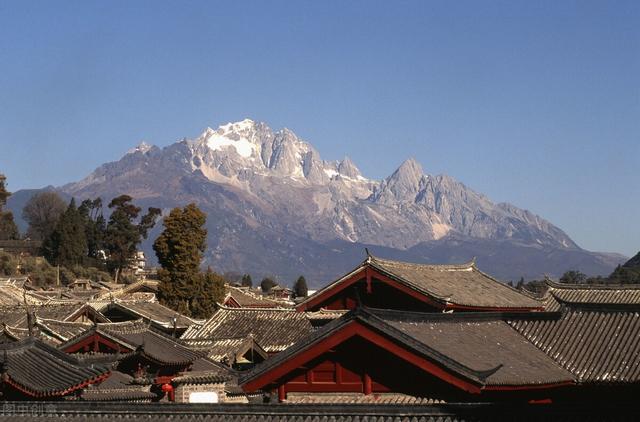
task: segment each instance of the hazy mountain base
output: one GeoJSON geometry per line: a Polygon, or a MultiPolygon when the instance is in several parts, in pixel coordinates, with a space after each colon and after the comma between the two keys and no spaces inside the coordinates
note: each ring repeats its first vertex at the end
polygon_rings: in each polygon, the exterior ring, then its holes
{"type": "MultiPolygon", "coordinates": [[[[201,204],[204,211],[208,213],[209,247],[204,259],[218,272],[235,271],[252,274],[254,279],[260,279],[265,276],[274,276],[278,282],[289,284],[301,274],[305,275],[311,288],[320,287],[344,274],[365,258],[365,248],[380,256],[408,261],[432,263],[459,263],[469,261],[475,257],[480,269],[501,280],[538,279],[546,275],[556,278],[569,269],[577,269],[589,275],[606,275],[626,259],[623,255],[591,252],[580,249],[563,249],[546,246],[522,244],[518,242],[468,238],[449,236],[436,241],[423,242],[405,250],[375,245],[337,240],[326,242],[317,242],[306,236],[300,236],[292,232],[284,232],[275,227],[251,227],[239,216],[219,208],[201,204]]],[[[136,201],[142,206],[159,206],[167,209],[183,204],[180,200],[169,200],[157,197],[136,201]]],[[[142,246],[151,263],[155,263],[155,256],[150,246],[161,230],[157,225],[142,246]]],[[[15,203],[10,198],[8,206],[19,216],[20,205],[25,201],[21,192],[17,192],[15,203]]],[[[207,196],[211,198],[216,196],[210,190],[207,196]]],[[[24,223],[18,220],[19,227],[24,228],[24,223]]],[[[29,196],[38,191],[30,190],[29,196]]]]}

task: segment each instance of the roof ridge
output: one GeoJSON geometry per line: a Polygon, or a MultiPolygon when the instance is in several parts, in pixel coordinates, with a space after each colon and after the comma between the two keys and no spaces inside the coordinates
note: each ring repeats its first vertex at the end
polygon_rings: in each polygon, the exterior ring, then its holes
{"type": "Polygon", "coordinates": [[[547,278],[545,282],[548,286],[554,289],[563,290],[640,290],[640,284],[586,284],[564,283],[559,282],[551,280],[547,278]]]}
{"type": "Polygon", "coordinates": [[[419,267],[424,268],[426,267],[436,269],[451,269],[455,270],[458,269],[462,270],[475,268],[475,258],[470,261],[464,263],[456,264],[439,264],[417,263],[376,257],[377,256],[370,255],[370,261],[374,263],[376,262],[385,263],[385,262],[392,263],[398,265],[403,265],[411,267],[419,267]]]}

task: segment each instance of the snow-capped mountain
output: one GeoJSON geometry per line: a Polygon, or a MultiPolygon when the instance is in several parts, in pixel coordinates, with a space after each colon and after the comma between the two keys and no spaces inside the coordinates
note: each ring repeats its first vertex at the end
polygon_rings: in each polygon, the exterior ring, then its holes
{"type": "Polygon", "coordinates": [[[207,128],[195,139],[184,139],[162,149],[143,143],[131,150],[120,161],[104,164],[81,181],[63,186],[62,191],[80,198],[101,196],[106,199],[125,192],[144,204],[169,208],[195,202],[208,214],[209,246],[206,260],[220,271],[231,270],[289,277],[302,273],[318,284],[329,281],[361,258],[362,244],[418,260],[467,260],[476,255],[481,266],[483,256],[491,249],[486,242],[549,257],[550,252],[563,257],[545,267],[535,268],[525,262],[516,268],[506,262],[498,272],[495,268],[484,268],[504,277],[534,276],[546,272],[552,274],[569,268],[549,268],[568,264],[566,256],[579,256],[583,261],[583,271],[606,271],[616,263],[607,255],[598,255],[582,250],[561,230],[542,218],[509,204],[496,204],[449,176],[426,174],[418,162],[412,159],[407,160],[390,176],[382,180],[371,180],[364,176],[349,158],[338,161],[325,161],[313,146],[288,129],[274,131],[265,124],[247,119],[239,122],[226,124],[215,129],[207,128]],[[482,243],[470,256],[459,257],[460,241],[467,245],[482,243]],[[458,248],[447,255],[445,249],[453,243],[458,248]]]}

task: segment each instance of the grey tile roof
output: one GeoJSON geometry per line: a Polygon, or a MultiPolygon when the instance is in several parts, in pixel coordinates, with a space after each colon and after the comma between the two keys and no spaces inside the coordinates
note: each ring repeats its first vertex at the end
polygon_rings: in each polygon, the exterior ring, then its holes
{"type": "Polygon", "coordinates": [[[186,340],[197,339],[227,339],[245,337],[252,335],[255,340],[267,353],[281,352],[309,333],[314,329],[311,323],[305,315],[292,309],[242,308],[232,308],[220,307],[213,316],[201,326],[194,326],[187,330],[181,338],[186,340]]]}
{"type": "Polygon", "coordinates": [[[194,350],[204,351],[208,358],[218,362],[222,362],[226,359],[230,363],[234,363],[251,348],[262,357],[267,359],[267,353],[255,340],[252,335],[242,338],[204,339],[182,339],[181,343],[194,350]]]}
{"type": "MultiPolygon", "coordinates": [[[[66,320],[83,307],[83,303],[74,301],[60,304],[52,304],[32,305],[31,309],[37,317],[44,319],[62,321],[66,320]]],[[[21,305],[7,307],[0,307],[0,322],[4,323],[9,326],[27,328],[27,316],[25,307],[21,305]]]]}
{"type": "Polygon", "coordinates": [[[266,298],[257,293],[251,291],[247,288],[241,288],[228,285],[225,287],[227,294],[226,300],[231,297],[242,307],[272,308],[281,307],[291,307],[290,305],[286,306],[282,301],[277,301],[266,298]]]}
{"type": "Polygon", "coordinates": [[[116,300],[105,305],[101,310],[108,315],[113,310],[123,312],[131,315],[132,319],[136,319],[141,318],[150,322],[158,328],[167,330],[173,328],[173,318],[176,318],[176,327],[179,329],[185,329],[197,323],[202,323],[202,321],[195,320],[187,317],[157,302],[139,301],[120,301],[116,300]]]}
{"type": "Polygon", "coordinates": [[[508,322],[511,326],[542,351],[555,360],[558,364],[572,373],[583,383],[627,383],[640,382],[640,313],[636,312],[585,310],[573,310],[567,309],[560,318],[535,320],[517,319],[508,322]]]}
{"type": "Polygon", "coordinates": [[[135,402],[150,401],[158,397],[158,395],[150,391],[151,385],[142,385],[134,383],[133,377],[124,373],[117,371],[112,371],[109,377],[104,381],[99,384],[84,389],[81,396],[83,400],[98,401],[131,401],[135,402]]]}
{"type": "Polygon", "coordinates": [[[427,314],[409,314],[398,312],[373,313],[387,324],[432,350],[442,355],[445,359],[453,361],[466,367],[481,375],[483,385],[527,385],[559,383],[573,380],[573,376],[567,371],[561,368],[551,359],[526,340],[513,331],[507,323],[498,317],[491,319],[482,317],[474,318],[458,314],[431,316],[427,314]]]}
{"type": "Polygon", "coordinates": [[[117,342],[129,350],[141,352],[150,359],[161,364],[174,365],[182,365],[189,364],[200,358],[202,354],[192,350],[180,344],[173,339],[150,328],[146,322],[140,320],[120,323],[100,323],[91,327],[90,329],[59,346],[63,350],[70,345],[96,333],[98,333],[117,342]]]}
{"type": "Polygon", "coordinates": [[[292,392],[287,394],[287,403],[324,403],[347,404],[360,404],[364,403],[375,404],[383,404],[422,405],[443,403],[441,400],[429,398],[409,396],[409,395],[394,393],[385,393],[365,395],[362,393],[298,393],[292,392]]]}
{"type": "Polygon", "coordinates": [[[245,384],[270,370],[355,320],[384,334],[418,354],[436,362],[453,373],[482,387],[506,385],[514,386],[550,384],[571,382],[575,379],[572,374],[558,365],[544,353],[513,331],[503,319],[503,314],[489,313],[470,313],[436,314],[381,310],[359,308],[328,324],[301,340],[285,351],[259,364],[240,378],[241,384],[245,384]]]}
{"type": "Polygon", "coordinates": [[[29,338],[17,342],[0,345],[0,362],[6,375],[3,381],[15,386],[33,396],[42,397],[65,395],[85,385],[100,381],[109,374],[108,367],[101,365],[85,365],[73,357],[62,352],[36,339],[29,338]]]}
{"type": "Polygon", "coordinates": [[[403,281],[417,290],[444,302],[464,306],[494,308],[539,308],[543,305],[537,300],[493,278],[477,269],[474,262],[460,265],[433,265],[409,263],[372,257],[369,264],[393,277],[403,281]]]}
{"type": "Polygon", "coordinates": [[[601,309],[605,306],[611,308],[631,308],[640,310],[640,285],[578,285],[558,283],[547,280],[546,283],[548,287],[545,296],[547,310],[559,310],[562,305],[576,307],[597,307],[601,309]]]}
{"type": "Polygon", "coordinates": [[[454,307],[483,310],[541,310],[544,304],[532,296],[517,290],[503,283],[480,271],[473,262],[459,265],[437,265],[410,263],[385,259],[369,256],[364,262],[346,275],[313,294],[297,305],[297,309],[307,309],[306,305],[336,288],[348,280],[354,275],[368,267],[430,298],[436,303],[444,307],[454,307]]]}

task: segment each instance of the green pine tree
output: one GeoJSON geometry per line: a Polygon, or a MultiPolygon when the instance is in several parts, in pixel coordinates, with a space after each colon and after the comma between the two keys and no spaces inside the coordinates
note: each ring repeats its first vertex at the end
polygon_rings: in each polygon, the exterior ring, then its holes
{"type": "Polygon", "coordinates": [[[75,199],[72,198],[67,208],[59,219],[53,231],[44,242],[43,247],[45,256],[52,265],[58,265],[70,267],[74,265],[81,265],[87,253],[87,246],[86,242],[84,221],[75,204],[75,199]]]}
{"type": "Polygon", "coordinates": [[[159,272],[160,283],[158,287],[158,296],[161,302],[167,306],[189,315],[194,312],[200,314],[206,313],[209,305],[205,291],[203,278],[200,273],[200,266],[206,246],[206,238],[207,232],[204,226],[206,222],[206,215],[194,204],[190,204],[183,208],[174,208],[163,221],[164,229],[152,245],[162,269],[159,272]]]}
{"type": "Polygon", "coordinates": [[[308,294],[308,289],[305,277],[301,275],[295,282],[293,287],[294,297],[306,297],[308,294]]]}

